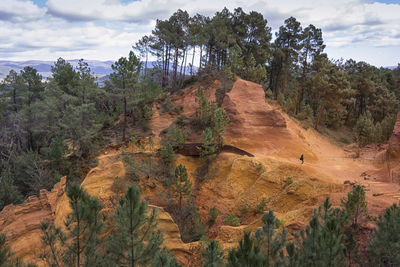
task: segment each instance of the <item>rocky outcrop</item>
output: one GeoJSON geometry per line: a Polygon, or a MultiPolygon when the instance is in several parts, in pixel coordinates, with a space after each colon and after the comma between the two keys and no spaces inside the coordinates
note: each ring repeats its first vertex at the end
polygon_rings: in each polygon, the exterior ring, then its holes
{"type": "Polygon", "coordinates": [[[231,90],[225,95],[222,106],[227,112],[231,122],[232,126],[230,131],[235,131],[236,134],[247,134],[246,130],[250,129],[253,131],[248,134],[254,135],[255,134],[261,134],[265,132],[265,127],[286,128],[286,122],[280,112],[270,107],[266,102],[264,90],[261,85],[240,79],[238,79],[234,84],[231,90]]]}
{"type": "MultiPolygon", "coordinates": [[[[44,220],[48,220],[62,227],[66,216],[70,211],[69,202],[65,192],[66,179],[64,176],[60,182],[56,184],[51,192],[41,189],[39,198],[35,196],[29,197],[22,205],[8,205],[0,213],[0,231],[6,234],[10,245],[16,256],[21,258],[26,262],[33,262],[42,266],[38,256],[42,249],[40,223],[44,220]]],[[[99,163],[97,167],[91,169],[81,185],[89,194],[99,198],[103,203],[104,208],[103,211],[107,213],[113,211],[114,204],[109,201],[116,197],[111,190],[111,186],[116,177],[125,177],[125,171],[124,165],[119,155],[121,151],[115,147],[103,152],[98,158],[99,163]]],[[[189,245],[182,242],[178,226],[174,222],[170,215],[161,207],[150,205],[150,207],[155,208],[159,210],[158,223],[158,229],[164,233],[164,244],[167,248],[175,253],[178,260],[183,263],[188,261],[188,259],[191,254],[189,245]]]]}
{"type": "MultiPolygon", "coordinates": [[[[202,147],[202,143],[188,143],[183,145],[182,149],[178,150],[178,153],[185,156],[200,156],[200,148],[202,147]]],[[[221,152],[226,152],[235,154],[240,155],[245,155],[251,157],[255,157],[252,154],[239,148],[229,145],[224,145],[220,151],[221,152]]]]}
{"type": "Polygon", "coordinates": [[[48,220],[54,222],[57,207],[57,203],[64,194],[66,181],[66,177],[63,177],[54,187],[51,191],[43,190],[40,191],[39,197],[33,196],[29,197],[22,205],[7,205],[0,213],[0,231],[7,235],[8,242],[11,246],[13,251],[17,257],[20,257],[27,261],[37,261],[37,255],[40,250],[40,246],[41,242],[40,238],[41,234],[40,225],[41,221],[48,220]]]}
{"type": "Polygon", "coordinates": [[[287,126],[288,122],[283,113],[275,106],[269,105],[266,101],[264,90],[261,85],[247,81],[238,78],[229,92],[225,95],[222,105],[230,119],[230,123],[224,134],[224,143],[240,148],[254,155],[277,154],[285,153],[284,158],[292,157],[297,159],[303,153],[307,159],[316,158],[308,147],[304,139],[300,138],[297,133],[293,133],[287,126]]]}

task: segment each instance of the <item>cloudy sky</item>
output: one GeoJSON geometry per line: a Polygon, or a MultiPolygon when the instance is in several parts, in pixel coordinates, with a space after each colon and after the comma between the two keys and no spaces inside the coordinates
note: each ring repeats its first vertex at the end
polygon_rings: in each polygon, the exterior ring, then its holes
{"type": "Polygon", "coordinates": [[[286,18],[293,16],[305,26],[311,23],[322,29],[325,42],[327,46],[326,51],[330,58],[338,58],[361,60],[377,66],[396,66],[400,61],[400,0],[204,0],[38,0],[0,0],[0,60],[55,60],[59,57],[70,59],[81,58],[99,60],[114,60],[127,55],[131,47],[142,35],[149,34],[154,27],[156,19],[166,19],[179,8],[187,11],[192,15],[196,13],[211,15],[226,6],[232,11],[236,7],[241,7],[246,11],[254,10],[262,13],[275,33],[286,18]]]}

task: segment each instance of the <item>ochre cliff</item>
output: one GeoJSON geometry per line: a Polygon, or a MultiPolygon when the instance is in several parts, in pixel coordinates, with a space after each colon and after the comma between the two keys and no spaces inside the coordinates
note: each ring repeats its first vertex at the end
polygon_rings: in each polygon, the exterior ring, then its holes
{"type": "Polygon", "coordinates": [[[64,176],[54,187],[50,193],[46,190],[41,190],[39,197],[33,196],[29,197],[22,205],[7,205],[0,213],[0,231],[6,234],[8,241],[17,257],[21,257],[28,261],[37,261],[37,256],[40,252],[41,237],[40,223],[44,220],[54,221],[56,216],[57,206],[64,195],[64,191],[66,182],[66,178],[64,176]]]}
{"type": "MultiPolygon", "coordinates": [[[[237,79],[232,88],[224,97],[222,105],[230,119],[230,123],[224,134],[225,144],[242,149],[254,157],[228,152],[221,153],[209,167],[204,177],[199,177],[199,171],[203,165],[201,158],[179,155],[176,161],[185,165],[194,187],[193,192],[195,203],[199,206],[202,219],[206,222],[210,208],[215,207],[220,211],[216,223],[210,226],[208,237],[218,239],[225,249],[235,247],[244,230],[254,230],[261,225],[261,214],[255,214],[254,209],[261,200],[265,200],[264,210],[274,209],[278,218],[285,221],[291,230],[301,228],[309,220],[313,209],[329,194],[335,206],[340,204],[340,198],[352,187],[344,184],[347,179],[365,185],[370,209],[380,211],[385,207],[398,200],[397,195],[391,195],[384,198],[377,198],[372,195],[384,190],[398,191],[400,187],[396,184],[376,183],[361,176],[366,170],[375,171],[382,170],[382,166],[349,157],[346,151],[332,143],[313,129],[306,129],[282,111],[278,105],[266,101],[263,87],[254,83],[237,79]],[[234,213],[240,217],[242,226],[237,227],[223,225],[224,217],[230,213],[234,213]],[[303,153],[305,158],[305,164],[301,165],[299,157],[303,153]]],[[[49,192],[42,190],[39,198],[32,197],[20,206],[8,205],[0,214],[0,230],[8,235],[9,242],[16,254],[28,261],[38,261],[37,254],[40,249],[40,220],[47,219],[62,227],[66,214],[70,211],[68,200],[64,192],[65,177],[49,192]]],[[[125,177],[125,168],[120,155],[121,148],[105,148],[98,158],[98,166],[90,170],[81,185],[92,195],[98,197],[103,203],[105,212],[112,212],[115,195],[110,189],[116,177],[125,177]]],[[[168,212],[163,209],[165,202],[160,195],[166,190],[154,177],[148,177],[138,182],[142,190],[143,197],[149,201],[151,207],[159,209],[159,229],[165,233],[165,245],[175,253],[184,266],[194,265],[191,260],[193,247],[197,243],[187,244],[182,242],[179,230],[168,212]]],[[[149,126],[155,142],[155,148],[136,149],[131,146],[126,150],[136,155],[154,158],[162,134],[180,115],[163,111],[160,104],[153,104],[154,114],[149,126]]],[[[199,105],[195,101],[196,90],[202,84],[195,84],[171,96],[172,103],[182,108],[182,114],[189,118],[193,117],[199,105]]],[[[392,151],[399,151],[400,113],[390,144],[392,151]]],[[[215,92],[220,83],[216,81],[203,90],[210,101],[215,99],[215,92]]],[[[200,143],[201,132],[189,132],[188,143],[200,143]]]]}

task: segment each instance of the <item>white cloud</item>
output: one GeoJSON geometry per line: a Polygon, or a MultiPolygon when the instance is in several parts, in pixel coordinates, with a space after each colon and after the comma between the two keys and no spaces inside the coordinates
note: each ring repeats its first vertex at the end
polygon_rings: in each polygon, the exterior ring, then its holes
{"type": "Polygon", "coordinates": [[[136,23],[147,23],[151,20],[161,16],[161,17],[173,12],[176,7],[182,4],[181,1],[167,0],[142,0],[124,4],[117,0],[69,0],[66,5],[65,0],[48,0],[47,5],[48,9],[48,13],[56,17],[63,18],[69,21],[81,21],[104,20],[114,20],[131,22],[136,23]]]}
{"type": "Polygon", "coordinates": [[[53,60],[60,56],[67,58],[82,58],[108,60],[115,60],[119,57],[127,54],[131,47],[142,35],[151,33],[156,19],[166,19],[179,8],[188,11],[192,16],[196,13],[211,15],[225,7],[231,10],[240,6],[247,12],[255,10],[263,14],[275,32],[287,17],[293,16],[305,26],[312,24],[322,29],[328,52],[337,57],[339,51],[344,52],[343,57],[348,58],[352,56],[349,51],[356,49],[359,58],[365,50],[365,61],[379,65],[396,65],[400,58],[394,58],[400,54],[389,56],[397,47],[400,51],[400,4],[388,4],[372,2],[368,0],[262,0],[145,0],[123,3],[119,0],[48,0],[45,8],[37,7],[32,1],[14,0],[0,0],[0,58],[19,59],[48,59],[53,60]],[[375,49],[379,49],[378,53],[370,53],[375,49]]]}
{"type": "Polygon", "coordinates": [[[46,10],[45,8],[40,8],[31,1],[15,0],[10,0],[6,1],[0,1],[0,20],[9,21],[21,22],[36,19],[45,14],[46,10]]]}

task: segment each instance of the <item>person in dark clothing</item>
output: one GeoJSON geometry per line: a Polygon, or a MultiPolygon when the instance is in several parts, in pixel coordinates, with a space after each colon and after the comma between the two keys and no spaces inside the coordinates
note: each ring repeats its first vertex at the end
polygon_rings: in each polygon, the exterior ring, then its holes
{"type": "Polygon", "coordinates": [[[300,161],[302,161],[302,164],[304,164],[304,158],[303,154],[301,154],[300,161]]]}

